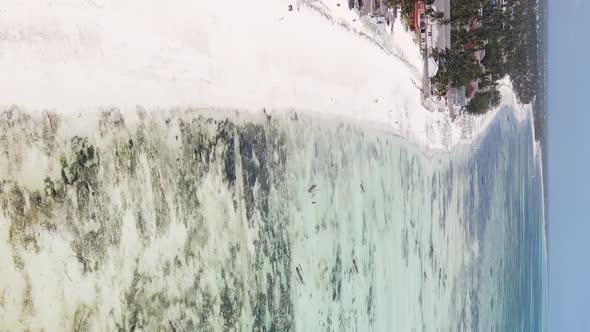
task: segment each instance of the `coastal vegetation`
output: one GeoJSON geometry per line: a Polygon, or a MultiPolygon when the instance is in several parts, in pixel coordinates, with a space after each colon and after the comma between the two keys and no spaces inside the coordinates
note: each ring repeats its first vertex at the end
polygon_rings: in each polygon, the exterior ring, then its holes
{"type": "Polygon", "coordinates": [[[500,103],[500,95],[498,90],[495,88],[489,90],[476,93],[466,106],[466,110],[471,113],[477,114],[481,114],[487,112],[492,104],[496,106],[500,103]]]}
{"type": "Polygon", "coordinates": [[[523,103],[531,103],[535,98],[538,79],[536,57],[536,5],[533,0],[509,0],[507,6],[503,8],[491,0],[452,0],[450,19],[441,23],[451,25],[451,48],[440,52],[434,52],[433,57],[438,60],[441,68],[432,81],[438,94],[444,95],[450,87],[457,89],[465,86],[472,82],[478,82],[478,89],[465,108],[469,113],[483,113],[499,104],[498,81],[507,75],[509,76],[518,99],[523,103]]]}

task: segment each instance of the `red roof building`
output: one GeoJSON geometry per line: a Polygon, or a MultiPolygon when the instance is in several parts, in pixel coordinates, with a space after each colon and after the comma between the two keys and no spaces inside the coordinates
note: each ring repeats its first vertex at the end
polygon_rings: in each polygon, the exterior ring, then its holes
{"type": "Polygon", "coordinates": [[[476,45],[475,44],[471,42],[468,42],[463,45],[463,48],[465,52],[466,52],[474,50],[476,45]]]}
{"type": "Polygon", "coordinates": [[[411,31],[415,31],[420,28],[421,17],[425,14],[425,6],[423,1],[417,1],[414,5],[414,9],[412,13],[409,14],[408,20],[408,24],[411,31]]]}

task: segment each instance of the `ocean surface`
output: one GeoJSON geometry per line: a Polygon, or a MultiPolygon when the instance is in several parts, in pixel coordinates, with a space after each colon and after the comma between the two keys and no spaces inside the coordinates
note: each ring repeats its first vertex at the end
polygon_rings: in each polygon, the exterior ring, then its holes
{"type": "Polygon", "coordinates": [[[79,114],[29,113],[14,108],[1,112],[0,124],[0,330],[93,331],[122,330],[253,331],[544,331],[546,304],[546,266],[541,166],[533,150],[531,121],[518,122],[510,110],[502,110],[480,141],[445,152],[428,152],[388,133],[339,119],[289,111],[256,113],[209,110],[146,112],[140,108],[132,113],[112,109],[79,114]]]}

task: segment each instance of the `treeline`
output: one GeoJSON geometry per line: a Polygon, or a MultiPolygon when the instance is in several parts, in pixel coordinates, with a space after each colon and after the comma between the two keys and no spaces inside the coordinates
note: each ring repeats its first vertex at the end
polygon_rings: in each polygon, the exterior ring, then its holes
{"type": "Polygon", "coordinates": [[[534,100],[537,88],[538,80],[537,53],[537,29],[535,1],[529,0],[522,0],[515,3],[513,7],[513,13],[507,23],[507,28],[502,35],[498,36],[498,39],[505,44],[503,51],[506,56],[506,60],[505,64],[506,72],[510,77],[519,100],[524,103],[529,103],[534,100]]]}

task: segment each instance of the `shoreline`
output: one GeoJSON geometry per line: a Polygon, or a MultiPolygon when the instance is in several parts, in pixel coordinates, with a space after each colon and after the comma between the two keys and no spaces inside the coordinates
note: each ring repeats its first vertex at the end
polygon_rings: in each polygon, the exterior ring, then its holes
{"type": "Polygon", "coordinates": [[[132,16],[141,3],[136,0],[120,3],[105,1],[101,7],[76,2],[30,8],[13,0],[16,10],[0,24],[0,46],[8,50],[0,59],[0,70],[6,73],[0,81],[0,88],[12,99],[0,101],[4,105],[18,105],[20,109],[47,110],[68,113],[114,106],[125,112],[141,107],[148,109],[211,108],[255,111],[293,109],[362,122],[368,126],[382,128],[428,151],[451,151],[455,146],[471,144],[481,137],[495,117],[496,109],[483,116],[464,115],[452,121],[446,112],[433,112],[423,106],[420,88],[422,57],[411,33],[396,19],[388,28],[391,33],[370,36],[370,29],[353,10],[335,0],[310,3],[300,1],[288,12],[289,1],[268,4],[261,0],[239,5],[199,6],[186,1],[174,8],[163,8],[155,3],[141,4],[142,11],[132,16]],[[245,8],[258,10],[236,31],[226,25],[244,21],[242,13],[245,8]],[[22,21],[23,14],[37,19],[22,21]],[[167,23],[154,24],[154,18],[167,23]]]}

